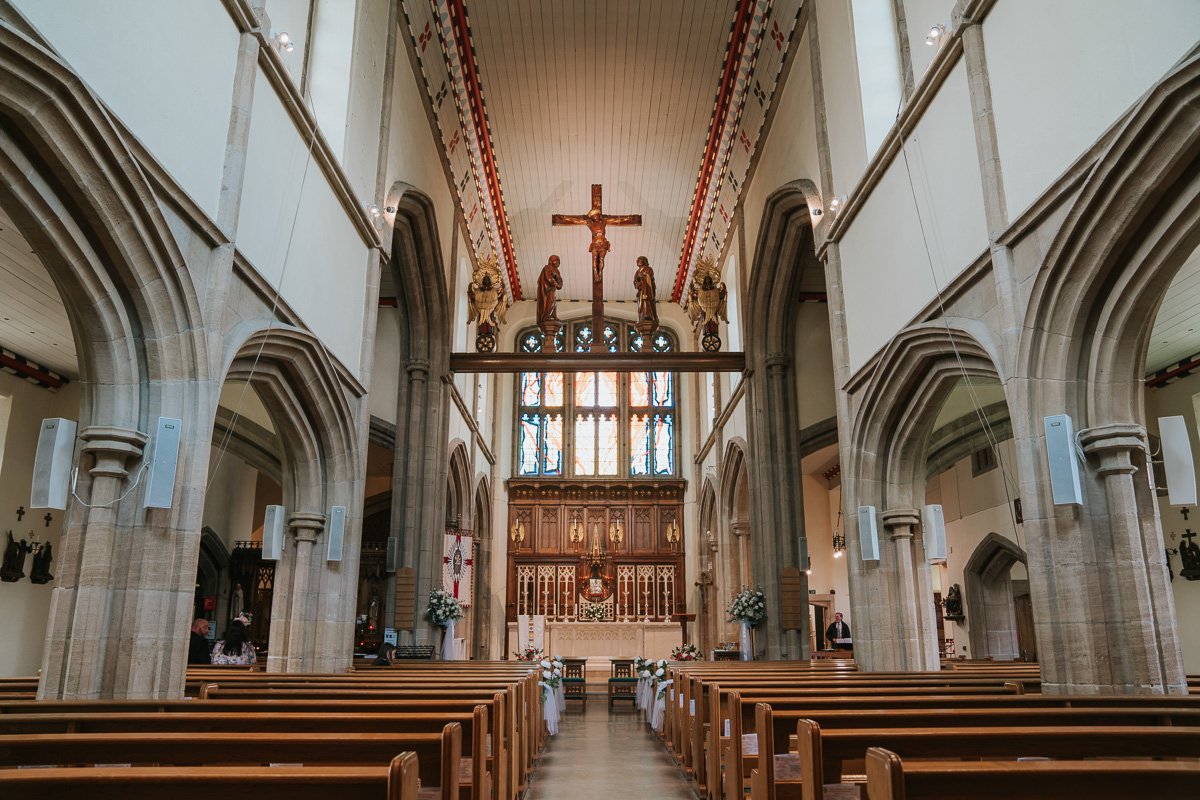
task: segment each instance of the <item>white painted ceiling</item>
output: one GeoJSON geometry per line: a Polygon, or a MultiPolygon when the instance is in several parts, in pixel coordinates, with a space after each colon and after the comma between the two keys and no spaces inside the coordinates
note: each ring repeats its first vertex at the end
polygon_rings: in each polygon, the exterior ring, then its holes
{"type": "Polygon", "coordinates": [[[28,243],[5,213],[0,209],[0,346],[65,376],[73,378],[78,376],[76,348],[64,304],[47,271],[28,243]]]}
{"type": "Polygon", "coordinates": [[[1200,247],[1191,254],[1173,280],[1158,311],[1153,327],[1147,355],[1146,372],[1151,373],[1171,366],[1200,352],[1200,247]]]}
{"type": "Polygon", "coordinates": [[[552,253],[561,256],[564,279],[563,299],[582,300],[591,298],[589,235],[585,227],[552,228],[550,218],[553,213],[584,214],[590,206],[590,185],[603,184],[603,208],[606,214],[642,214],[642,228],[608,228],[612,248],[605,263],[605,299],[635,300],[632,280],[637,256],[646,255],[654,268],[659,300],[670,299],[724,61],[735,4],[727,0],[602,0],[580,4],[555,0],[476,0],[470,4],[470,22],[523,293],[532,299],[538,274],[552,253]]]}

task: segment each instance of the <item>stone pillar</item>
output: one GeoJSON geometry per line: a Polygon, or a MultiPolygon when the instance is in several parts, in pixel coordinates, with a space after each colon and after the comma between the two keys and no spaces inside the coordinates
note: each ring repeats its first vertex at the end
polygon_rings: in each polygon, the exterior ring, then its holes
{"type": "Polygon", "coordinates": [[[309,644],[319,638],[316,628],[321,622],[316,611],[319,605],[315,590],[319,583],[313,581],[313,549],[319,534],[324,530],[326,519],[325,514],[298,512],[289,516],[288,529],[292,539],[292,546],[286,549],[277,567],[272,607],[271,638],[271,650],[268,660],[268,672],[297,672],[312,671],[316,655],[309,644]]]}
{"type": "Polygon", "coordinates": [[[734,594],[743,586],[753,586],[753,579],[751,559],[750,526],[748,522],[739,521],[731,523],[731,531],[734,537],[734,558],[736,566],[736,574],[732,576],[736,581],[736,585],[730,589],[734,594]]]}
{"type": "Polygon", "coordinates": [[[1135,481],[1135,474],[1148,464],[1144,429],[1139,424],[1109,424],[1082,430],[1078,438],[1086,454],[1098,458],[1096,473],[1102,484],[1107,506],[1107,526],[1092,527],[1093,542],[1104,591],[1093,602],[1100,623],[1105,625],[1114,689],[1128,693],[1186,693],[1171,590],[1165,575],[1164,546],[1157,506],[1149,480],[1135,481]],[[1099,554],[1111,548],[1107,558],[1099,554]]]}
{"type": "Polygon", "coordinates": [[[401,618],[399,582],[397,588],[395,627],[401,632],[402,642],[428,641],[429,630],[421,630],[419,618],[422,589],[419,559],[424,502],[421,498],[426,482],[423,478],[425,454],[428,435],[428,380],[431,362],[417,358],[406,364],[407,384],[401,394],[401,405],[397,419],[396,460],[393,481],[392,532],[397,537],[400,550],[400,566],[417,570],[417,608],[414,615],[401,618]]]}
{"type": "MultiPolygon", "coordinates": [[[[147,440],[145,433],[121,427],[89,426],[80,433],[82,457],[92,461],[77,489],[81,498],[72,500],[58,564],[58,578],[53,593],[38,694],[39,699],[95,699],[124,695],[116,668],[119,654],[113,646],[118,635],[135,638],[138,631],[122,630],[120,615],[114,612],[117,594],[155,588],[147,577],[144,583],[131,584],[118,552],[123,548],[118,538],[127,531],[122,523],[122,501],[130,463],[140,459],[147,440]]],[[[127,502],[132,506],[141,498],[134,497],[127,502]]]]}
{"type": "Polygon", "coordinates": [[[939,665],[935,632],[928,625],[927,615],[923,611],[923,606],[932,606],[932,596],[929,592],[929,582],[921,580],[921,572],[929,570],[921,552],[915,552],[914,536],[920,525],[920,515],[915,509],[893,509],[882,512],[881,522],[889,534],[890,549],[894,557],[894,565],[888,578],[894,587],[893,595],[896,600],[893,618],[895,642],[900,662],[897,668],[905,670],[939,669],[939,665]]]}

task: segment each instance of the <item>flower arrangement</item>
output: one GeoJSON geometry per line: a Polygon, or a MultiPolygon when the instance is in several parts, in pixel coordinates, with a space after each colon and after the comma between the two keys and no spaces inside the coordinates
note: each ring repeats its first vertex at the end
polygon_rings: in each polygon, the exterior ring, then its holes
{"type": "Polygon", "coordinates": [[[538,663],[542,671],[541,675],[542,681],[549,689],[556,689],[560,686],[563,674],[563,665],[561,661],[557,659],[543,659],[538,663]]]}
{"type": "Polygon", "coordinates": [[[522,650],[514,653],[515,659],[521,661],[541,661],[544,650],[532,646],[528,646],[522,650]]]}
{"type": "Polygon", "coordinates": [[[671,653],[671,660],[678,661],[693,661],[702,660],[703,656],[697,646],[689,643],[674,648],[671,653]]]}
{"type": "Polygon", "coordinates": [[[761,589],[751,589],[745,586],[739,593],[732,598],[726,610],[730,621],[747,624],[752,627],[759,625],[766,618],[765,596],[761,589]]]}
{"type": "Polygon", "coordinates": [[[611,610],[609,606],[598,604],[589,604],[582,607],[578,618],[582,621],[596,622],[609,621],[611,618],[611,610]]]}
{"type": "Polygon", "coordinates": [[[433,589],[429,595],[426,616],[434,625],[444,627],[450,622],[462,618],[463,610],[459,601],[452,594],[441,589],[433,589]]]}

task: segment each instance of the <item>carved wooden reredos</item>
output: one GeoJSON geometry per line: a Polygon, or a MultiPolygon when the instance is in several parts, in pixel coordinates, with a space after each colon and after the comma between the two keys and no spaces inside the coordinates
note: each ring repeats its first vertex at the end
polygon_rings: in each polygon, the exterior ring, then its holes
{"type": "Polygon", "coordinates": [[[585,596],[588,578],[595,574],[585,557],[594,545],[594,533],[599,532],[604,556],[601,571],[607,589],[605,598],[593,597],[595,603],[608,606],[609,619],[664,619],[684,613],[684,535],[683,504],[686,481],[681,479],[641,480],[544,480],[512,479],[507,482],[509,498],[506,614],[510,622],[527,610],[560,619],[574,618],[588,602],[585,596]],[[537,594],[535,608],[519,605],[518,573],[534,577],[536,588],[525,587],[526,597],[537,594]],[[618,544],[610,541],[610,523],[620,523],[624,535],[618,544]],[[514,524],[523,523],[524,537],[519,545],[511,539],[514,524]],[[571,522],[578,519],[582,541],[571,542],[571,522]],[[680,540],[672,545],[667,534],[674,521],[680,540]]]}

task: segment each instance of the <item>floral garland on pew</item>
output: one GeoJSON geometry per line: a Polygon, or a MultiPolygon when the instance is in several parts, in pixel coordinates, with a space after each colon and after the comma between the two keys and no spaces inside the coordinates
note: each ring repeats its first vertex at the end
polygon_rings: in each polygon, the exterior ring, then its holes
{"type": "Polygon", "coordinates": [[[556,657],[553,659],[544,659],[540,660],[539,665],[541,668],[541,677],[542,681],[545,685],[543,689],[543,701],[545,698],[547,690],[557,690],[561,684],[563,673],[563,662],[556,657]]]}
{"type": "Polygon", "coordinates": [[[655,695],[656,699],[664,699],[666,691],[666,669],[669,662],[665,659],[658,660],[644,659],[635,659],[635,666],[640,666],[638,673],[639,677],[650,679],[656,688],[655,695]]]}

